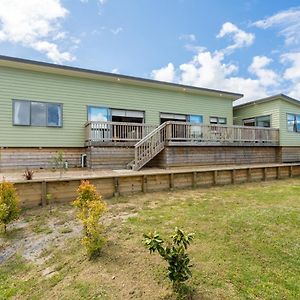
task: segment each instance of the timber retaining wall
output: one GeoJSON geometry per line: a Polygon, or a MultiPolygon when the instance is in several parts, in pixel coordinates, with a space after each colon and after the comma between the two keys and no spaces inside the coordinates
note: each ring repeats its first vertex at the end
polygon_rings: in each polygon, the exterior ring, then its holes
{"type": "MultiPolygon", "coordinates": [[[[104,198],[109,198],[114,196],[131,194],[143,192],[151,192],[176,189],[193,188],[217,185],[235,184],[245,182],[260,181],[285,178],[300,176],[300,164],[287,164],[283,165],[261,166],[246,167],[219,168],[204,170],[177,170],[159,171],[156,173],[136,172],[132,174],[128,174],[116,176],[85,177],[93,183],[104,198]]],[[[76,191],[81,180],[80,178],[66,178],[55,180],[56,179],[43,180],[21,181],[14,182],[21,200],[22,207],[32,207],[47,204],[47,195],[51,195],[51,202],[68,202],[74,200],[76,196],[76,191]]]]}

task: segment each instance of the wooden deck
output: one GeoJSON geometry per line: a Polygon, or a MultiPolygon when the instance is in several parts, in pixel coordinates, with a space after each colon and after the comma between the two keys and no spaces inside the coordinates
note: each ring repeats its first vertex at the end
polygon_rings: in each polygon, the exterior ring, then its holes
{"type": "Polygon", "coordinates": [[[158,191],[188,188],[194,188],[218,185],[234,184],[246,182],[272,180],[300,176],[300,163],[296,164],[271,164],[218,166],[187,168],[178,168],[170,170],[160,169],[145,169],[141,171],[124,170],[90,171],[73,171],[69,170],[60,177],[58,171],[56,174],[52,172],[39,172],[35,174],[35,179],[31,181],[26,181],[22,179],[20,173],[10,173],[0,174],[10,181],[14,182],[21,199],[22,207],[31,207],[39,205],[45,205],[47,202],[47,194],[51,194],[52,202],[69,202],[76,198],[76,190],[82,179],[88,179],[95,185],[100,193],[106,198],[115,196],[133,194],[141,192],[154,192],[158,191]]]}
{"type": "Polygon", "coordinates": [[[110,143],[114,145],[128,143],[136,142],[134,146],[135,150],[135,156],[133,161],[129,162],[128,167],[134,170],[139,170],[149,162],[167,146],[245,146],[265,146],[272,147],[279,146],[279,130],[272,128],[237,126],[211,125],[168,121],[157,127],[152,125],[131,123],[97,122],[88,122],[86,125],[86,145],[91,146],[98,146],[110,143]]]}

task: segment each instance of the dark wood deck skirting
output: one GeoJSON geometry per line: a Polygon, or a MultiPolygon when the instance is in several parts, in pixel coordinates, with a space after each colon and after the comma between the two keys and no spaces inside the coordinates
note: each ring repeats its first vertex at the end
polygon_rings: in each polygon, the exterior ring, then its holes
{"type": "Polygon", "coordinates": [[[280,147],[260,147],[250,146],[246,147],[232,146],[167,146],[164,150],[155,157],[148,165],[165,168],[170,168],[184,166],[193,166],[197,165],[201,166],[218,165],[246,164],[273,163],[281,163],[281,151],[280,147]]]}
{"type": "Polygon", "coordinates": [[[83,148],[67,147],[39,147],[17,147],[15,148],[0,148],[0,170],[8,170],[19,169],[24,170],[25,168],[36,169],[50,169],[55,167],[54,157],[61,151],[64,153],[64,160],[68,161],[69,168],[76,168],[81,166],[81,155],[86,153],[86,149],[82,147],[83,148]]]}
{"type": "MultiPolygon", "coordinates": [[[[225,167],[191,168],[167,170],[151,169],[136,172],[132,171],[123,172],[119,174],[115,173],[111,175],[101,176],[85,176],[85,179],[89,179],[97,188],[104,198],[107,198],[115,196],[133,194],[143,192],[153,192],[167,190],[203,187],[208,186],[219,185],[236,184],[246,182],[272,180],[300,176],[300,163],[296,164],[275,164],[234,166],[225,167]]],[[[52,202],[69,202],[76,198],[76,190],[82,178],[76,178],[49,179],[26,181],[14,181],[23,207],[31,207],[47,204],[47,194],[51,194],[52,202]]]]}
{"type": "Polygon", "coordinates": [[[292,146],[288,147],[283,147],[281,148],[282,154],[282,162],[300,162],[300,147],[295,147],[292,146]]]}

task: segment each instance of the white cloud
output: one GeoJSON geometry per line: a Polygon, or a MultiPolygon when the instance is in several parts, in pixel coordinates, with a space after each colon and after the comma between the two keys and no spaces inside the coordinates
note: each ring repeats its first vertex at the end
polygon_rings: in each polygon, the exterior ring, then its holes
{"type": "Polygon", "coordinates": [[[175,79],[176,74],[175,73],[175,68],[173,64],[171,63],[170,62],[167,66],[156,70],[153,70],[151,73],[151,77],[156,80],[160,81],[173,82],[175,79]]]}
{"type": "Polygon", "coordinates": [[[187,40],[191,42],[197,41],[196,40],[196,35],[194,34],[184,34],[179,36],[179,40],[187,40]]]}
{"type": "MultiPolygon", "coordinates": [[[[282,78],[276,71],[272,69],[272,59],[266,56],[254,56],[247,69],[249,73],[243,76],[239,76],[239,64],[228,61],[228,56],[236,49],[249,46],[254,42],[255,36],[240,29],[234,24],[228,22],[223,24],[217,38],[228,36],[232,38],[234,43],[223,49],[216,51],[209,51],[204,47],[196,46],[189,48],[196,53],[191,60],[176,66],[171,62],[166,66],[151,72],[151,77],[156,80],[174,82],[188,85],[240,93],[246,95],[235,103],[237,104],[264,97],[271,94],[281,92],[286,92],[286,84],[285,80],[290,76],[295,76],[295,72],[300,79],[300,51],[297,55],[287,55],[281,58],[291,64],[290,71],[287,68],[286,78],[282,78]]],[[[294,85],[294,94],[298,93],[298,98],[300,95],[300,86],[294,85]]]]}
{"type": "Polygon", "coordinates": [[[261,85],[264,86],[276,86],[279,82],[279,77],[277,73],[270,69],[266,68],[272,61],[271,59],[265,56],[255,56],[253,59],[251,64],[248,69],[250,73],[256,75],[259,80],[261,85]]]}
{"type": "Polygon", "coordinates": [[[255,22],[253,25],[259,28],[264,29],[268,29],[272,27],[280,28],[279,35],[283,36],[287,45],[298,44],[300,41],[300,7],[295,7],[297,8],[292,8],[278,13],[266,18],[255,22]]]}
{"type": "Polygon", "coordinates": [[[223,24],[221,29],[217,36],[217,38],[222,38],[226,36],[227,36],[231,37],[234,43],[226,48],[225,50],[231,51],[240,48],[252,45],[254,41],[255,37],[253,33],[248,33],[238,28],[237,26],[230,22],[227,22],[223,24]]]}
{"type": "Polygon", "coordinates": [[[154,79],[162,81],[169,81],[194,86],[230,91],[245,94],[245,97],[236,103],[240,103],[266,96],[269,88],[275,88],[278,83],[278,75],[274,72],[266,67],[270,64],[271,60],[266,57],[254,57],[249,69],[250,73],[256,76],[254,78],[237,76],[238,66],[234,64],[225,62],[226,55],[221,51],[217,51],[213,53],[209,51],[204,51],[195,55],[191,61],[180,65],[176,68],[171,62],[165,67],[152,71],[151,76],[154,79]],[[267,79],[263,76],[271,74],[270,79],[267,79]]]}
{"type": "Polygon", "coordinates": [[[54,62],[58,62],[59,63],[65,61],[71,61],[73,60],[73,56],[68,52],[61,52],[58,50],[58,46],[56,44],[47,42],[48,41],[38,41],[32,44],[35,49],[41,52],[42,52],[46,53],[47,57],[54,62]]]}
{"type": "Polygon", "coordinates": [[[123,28],[121,27],[119,27],[117,28],[109,30],[115,35],[119,35],[118,34],[123,31],[123,28]]]}
{"type": "Polygon", "coordinates": [[[98,0],[101,5],[104,5],[107,1],[108,0],[98,0]]]}
{"type": "Polygon", "coordinates": [[[300,77],[300,52],[293,52],[295,53],[290,53],[282,54],[281,57],[281,62],[284,63],[288,63],[292,65],[286,69],[283,76],[284,76],[284,79],[294,81],[299,81],[300,77]]]}
{"type": "Polygon", "coordinates": [[[300,52],[295,52],[291,53],[286,53],[281,55],[281,62],[284,64],[289,64],[289,67],[286,68],[283,74],[283,78],[289,83],[289,93],[288,91],[289,96],[300,99],[300,52]]]}
{"type": "Polygon", "coordinates": [[[295,83],[290,90],[288,94],[289,96],[297,99],[300,100],[300,83],[295,83]]]}
{"type": "Polygon", "coordinates": [[[75,58],[70,52],[61,52],[55,40],[66,39],[66,32],[60,30],[60,21],[67,17],[68,11],[64,8],[59,0],[28,0],[24,1],[12,0],[0,0],[0,42],[8,42],[20,44],[25,47],[29,47],[40,52],[45,53],[50,60],[57,63],[74,60],[75,58]]]}
{"type": "Polygon", "coordinates": [[[196,53],[205,51],[206,49],[206,47],[199,46],[190,44],[187,44],[184,46],[186,50],[191,51],[196,53]]]}
{"type": "Polygon", "coordinates": [[[119,74],[120,73],[118,68],[113,68],[115,69],[112,69],[111,73],[115,74],[119,74]]]}

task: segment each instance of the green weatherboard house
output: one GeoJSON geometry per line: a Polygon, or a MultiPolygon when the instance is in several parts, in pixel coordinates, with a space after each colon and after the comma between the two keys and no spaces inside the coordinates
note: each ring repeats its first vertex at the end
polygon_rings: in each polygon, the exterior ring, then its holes
{"type": "MultiPolygon", "coordinates": [[[[127,76],[51,64],[3,56],[0,56],[0,170],[20,168],[53,168],[53,157],[61,150],[69,167],[85,167],[111,169],[129,167],[137,170],[146,165],[165,167],[211,164],[244,163],[259,163],[262,158],[267,156],[270,162],[279,162],[282,149],[294,146],[296,153],[300,147],[298,132],[293,132],[291,136],[280,131],[286,131],[284,120],[285,109],[291,113],[289,105],[300,110],[298,101],[281,95],[278,100],[262,102],[262,112],[257,111],[253,115],[251,104],[234,108],[232,103],[244,95],[234,93],[163,82],[127,76]],[[245,122],[245,119],[272,115],[271,121],[260,122],[245,122]],[[277,116],[273,115],[271,110],[282,109],[280,115],[282,120],[276,123],[277,116]],[[269,112],[263,111],[268,104],[269,112]],[[242,126],[233,126],[234,122],[242,126]]],[[[298,159],[298,154],[290,156],[298,159]]],[[[290,124],[292,116],[288,115],[290,124]]],[[[295,119],[297,124],[297,113],[295,119]]]]}
{"type": "Polygon", "coordinates": [[[261,99],[234,107],[234,122],[236,125],[253,126],[258,126],[278,128],[280,133],[280,144],[282,153],[283,161],[286,162],[300,161],[300,101],[287,96],[283,94],[273,96],[261,99]]]}

